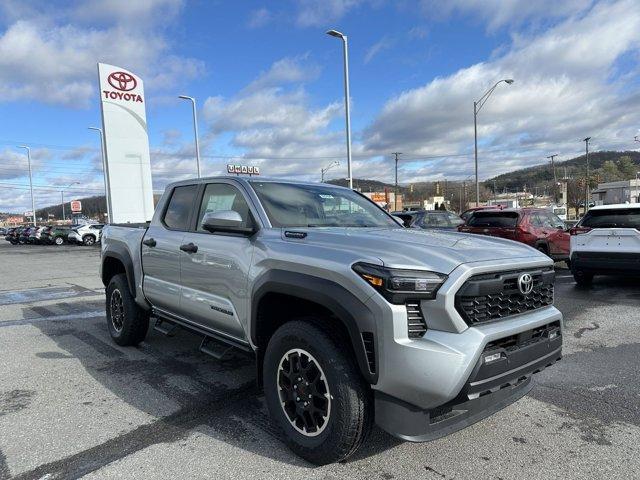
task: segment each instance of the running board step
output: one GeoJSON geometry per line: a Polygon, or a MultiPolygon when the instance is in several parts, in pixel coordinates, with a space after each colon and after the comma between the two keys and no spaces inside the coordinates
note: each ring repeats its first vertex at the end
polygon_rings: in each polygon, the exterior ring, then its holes
{"type": "Polygon", "coordinates": [[[154,330],[164,335],[169,337],[173,337],[180,327],[179,325],[175,323],[159,317],[157,317],[154,326],[154,330]]]}
{"type": "Polygon", "coordinates": [[[224,343],[213,338],[208,336],[204,336],[199,349],[201,352],[209,355],[217,359],[217,360],[221,360],[236,349],[235,346],[224,343]]]}

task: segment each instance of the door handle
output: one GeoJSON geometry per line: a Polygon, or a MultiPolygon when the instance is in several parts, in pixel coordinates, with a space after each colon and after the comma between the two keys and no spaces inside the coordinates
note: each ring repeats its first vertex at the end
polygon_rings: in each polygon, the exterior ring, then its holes
{"type": "Polygon", "coordinates": [[[154,238],[147,238],[149,239],[145,239],[142,243],[147,246],[150,247],[154,247],[158,244],[157,243],[154,238]]]}
{"type": "Polygon", "coordinates": [[[180,249],[181,250],[188,253],[196,253],[198,250],[198,246],[192,243],[187,243],[189,244],[184,244],[179,247],[180,249]]]}

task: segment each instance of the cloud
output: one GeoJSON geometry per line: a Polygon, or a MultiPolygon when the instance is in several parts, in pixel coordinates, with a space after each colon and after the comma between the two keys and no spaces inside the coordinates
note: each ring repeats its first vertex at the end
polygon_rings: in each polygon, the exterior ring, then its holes
{"type": "Polygon", "coordinates": [[[297,8],[296,22],[299,27],[325,27],[330,23],[341,19],[350,10],[364,3],[363,0],[296,0],[297,8]]]}
{"type": "Polygon", "coordinates": [[[257,78],[248,85],[247,90],[258,90],[286,84],[308,82],[317,78],[321,70],[319,66],[308,61],[308,54],[292,57],[286,57],[273,63],[267,71],[261,72],[257,78]]]}
{"type": "MultiPolygon", "coordinates": [[[[464,68],[448,76],[437,78],[423,86],[403,92],[387,102],[374,120],[363,132],[364,150],[373,152],[398,150],[421,155],[441,155],[471,152],[473,148],[473,102],[496,81],[503,78],[515,78],[512,86],[500,85],[478,116],[478,128],[483,176],[541,162],[549,151],[573,156],[581,154],[580,139],[590,135],[604,147],[620,144],[621,139],[633,137],[632,132],[640,121],[640,113],[633,106],[640,94],[636,83],[619,72],[617,66],[620,59],[630,54],[637,55],[640,48],[640,12],[632,7],[634,2],[624,0],[613,3],[602,3],[592,8],[586,15],[570,18],[537,36],[516,36],[507,50],[488,61],[464,68]]],[[[471,157],[451,157],[445,160],[406,167],[433,172],[434,165],[444,174],[461,176],[471,174],[471,157]]]]}
{"type": "MultiPolygon", "coordinates": [[[[317,76],[317,67],[307,62],[305,57],[279,59],[247,87],[230,98],[210,97],[204,103],[203,116],[212,135],[229,137],[229,147],[241,152],[240,157],[249,158],[256,164],[269,164],[268,175],[290,175],[294,176],[309,175],[309,169],[315,170],[318,157],[339,157],[344,154],[343,133],[332,131],[330,123],[343,113],[342,103],[338,101],[314,108],[303,84],[317,76]]],[[[221,161],[213,164],[220,169],[226,161],[221,161]]]]}
{"type": "MultiPolygon", "coordinates": [[[[167,15],[177,12],[181,3],[174,0],[145,0],[141,2],[99,2],[91,9],[89,4],[82,4],[78,11],[72,10],[64,11],[55,16],[30,16],[11,23],[0,35],[0,101],[36,100],[46,103],[77,107],[86,107],[96,94],[96,62],[102,61],[130,68],[144,76],[147,88],[153,91],[169,88],[204,74],[204,64],[200,60],[171,55],[171,47],[164,34],[162,26],[154,25],[158,14],[163,12],[167,15]],[[78,16],[85,18],[90,12],[92,19],[101,19],[100,25],[83,26],[73,21],[78,16]]],[[[163,24],[170,20],[170,16],[161,18],[163,24]]]]}
{"type": "Polygon", "coordinates": [[[250,11],[249,17],[247,21],[247,26],[253,29],[262,27],[266,25],[273,19],[273,14],[265,7],[250,11]]]}
{"type": "Polygon", "coordinates": [[[426,17],[436,20],[443,20],[457,13],[478,19],[486,23],[489,31],[493,31],[506,26],[513,28],[520,27],[527,21],[532,22],[564,18],[585,10],[593,4],[593,0],[537,0],[533,1],[529,0],[448,0],[444,2],[437,0],[421,0],[421,10],[426,17]]]}
{"type": "Polygon", "coordinates": [[[381,52],[388,49],[392,47],[394,42],[387,35],[378,41],[369,48],[365,54],[364,59],[364,63],[367,64],[376,56],[381,52]]]}

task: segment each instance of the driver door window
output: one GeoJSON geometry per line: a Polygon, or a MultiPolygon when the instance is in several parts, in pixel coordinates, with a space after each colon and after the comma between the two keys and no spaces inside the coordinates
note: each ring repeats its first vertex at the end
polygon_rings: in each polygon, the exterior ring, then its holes
{"type": "Polygon", "coordinates": [[[251,227],[252,221],[248,205],[244,197],[236,187],[228,184],[208,184],[206,188],[201,202],[196,230],[199,232],[206,232],[202,227],[202,222],[205,214],[233,210],[240,214],[243,221],[242,227],[251,227]]]}

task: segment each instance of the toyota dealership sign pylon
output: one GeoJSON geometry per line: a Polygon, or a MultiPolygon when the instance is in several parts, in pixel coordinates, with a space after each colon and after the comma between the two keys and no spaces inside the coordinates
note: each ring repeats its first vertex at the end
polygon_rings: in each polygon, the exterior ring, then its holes
{"type": "Polygon", "coordinates": [[[150,221],[154,211],[144,90],[142,79],[133,73],[120,67],[99,63],[98,67],[105,155],[106,159],[106,181],[109,191],[107,197],[111,214],[110,223],[136,222],[150,221]]]}

